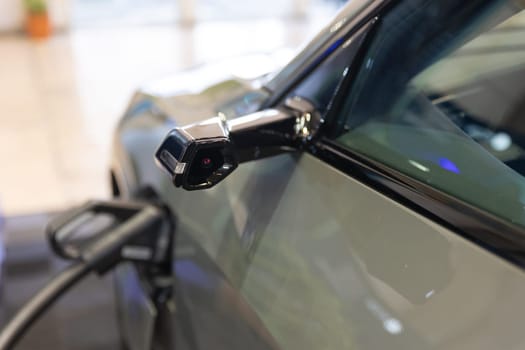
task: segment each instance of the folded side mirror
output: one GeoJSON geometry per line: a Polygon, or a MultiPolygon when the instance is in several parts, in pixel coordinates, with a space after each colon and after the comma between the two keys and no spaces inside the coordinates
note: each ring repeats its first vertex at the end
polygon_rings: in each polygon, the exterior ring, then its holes
{"type": "Polygon", "coordinates": [[[160,167],[168,172],[177,187],[181,186],[187,190],[194,190],[210,188],[225,178],[237,167],[239,163],[298,149],[316,133],[321,121],[309,102],[298,98],[288,100],[286,105],[281,108],[269,109],[233,119],[228,121],[222,116],[215,117],[198,123],[176,128],[170,131],[157,150],[155,156],[156,162],[160,167]]]}

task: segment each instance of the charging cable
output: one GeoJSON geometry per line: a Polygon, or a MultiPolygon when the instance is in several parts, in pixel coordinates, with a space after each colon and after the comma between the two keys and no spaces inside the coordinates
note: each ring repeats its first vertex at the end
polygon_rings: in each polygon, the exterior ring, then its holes
{"type": "Polygon", "coordinates": [[[153,266],[164,265],[170,256],[174,219],[167,207],[146,202],[113,201],[89,202],[58,217],[47,226],[47,236],[52,249],[57,255],[74,262],[65,269],[27,302],[0,332],[0,350],[10,350],[35,321],[68,290],[92,272],[102,275],[109,271],[122,261],[133,261],[153,266]],[[79,238],[73,234],[83,225],[88,227],[92,219],[104,215],[112,219],[111,224],[98,232],[79,238]]]}

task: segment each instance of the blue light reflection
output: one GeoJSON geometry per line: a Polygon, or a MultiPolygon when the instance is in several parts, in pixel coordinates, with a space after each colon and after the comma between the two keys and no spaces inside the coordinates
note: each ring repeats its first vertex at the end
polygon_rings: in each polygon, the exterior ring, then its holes
{"type": "Polygon", "coordinates": [[[451,172],[458,174],[460,173],[460,171],[454,162],[446,158],[439,158],[439,165],[444,169],[451,172]]]}

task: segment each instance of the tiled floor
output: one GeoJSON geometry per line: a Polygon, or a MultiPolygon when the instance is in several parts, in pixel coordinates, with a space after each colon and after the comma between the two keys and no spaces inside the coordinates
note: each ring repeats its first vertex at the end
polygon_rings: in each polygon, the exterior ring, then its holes
{"type": "Polygon", "coordinates": [[[284,47],[295,48],[327,21],[328,16],[319,16],[314,20],[263,20],[220,22],[207,22],[191,27],[164,26],[106,27],[76,30],[68,34],[59,34],[45,42],[32,42],[21,36],[0,36],[0,208],[6,216],[45,210],[56,210],[89,198],[108,196],[107,168],[112,130],[134,89],[144,80],[165,75],[201,62],[211,61],[250,52],[271,52],[284,47]]]}

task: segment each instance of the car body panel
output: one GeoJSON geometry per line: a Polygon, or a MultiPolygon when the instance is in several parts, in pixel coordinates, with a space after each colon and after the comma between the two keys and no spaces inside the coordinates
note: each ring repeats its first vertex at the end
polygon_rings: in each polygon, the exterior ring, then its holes
{"type": "MultiPolygon", "coordinates": [[[[185,304],[205,306],[221,309],[223,314],[239,314],[238,304],[247,305],[273,339],[261,346],[271,347],[272,342],[285,349],[323,348],[392,349],[493,349],[504,340],[517,349],[525,339],[518,325],[525,307],[520,301],[525,285],[521,271],[480,248],[308,155],[291,154],[262,160],[244,165],[222,183],[211,190],[188,192],[175,188],[159,170],[141,174],[138,182],[155,186],[179,217],[178,234],[197,243],[193,250],[203,249],[215,280],[205,293],[197,293],[193,282],[176,275],[179,288],[185,291],[185,304]],[[227,291],[217,287],[219,279],[227,291]]],[[[195,340],[203,342],[211,327],[201,327],[197,318],[191,328],[195,340]]],[[[181,244],[175,264],[198,263],[198,259],[189,258],[188,247],[181,244]]],[[[243,343],[225,343],[224,348],[241,350],[243,343]]],[[[155,143],[141,143],[146,152],[154,151],[155,143]]]]}

